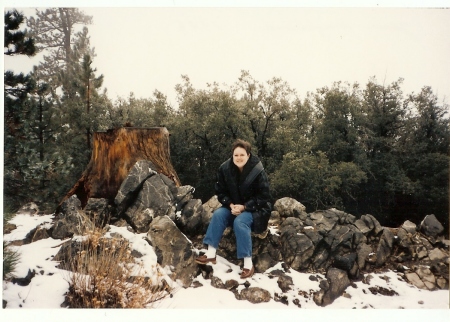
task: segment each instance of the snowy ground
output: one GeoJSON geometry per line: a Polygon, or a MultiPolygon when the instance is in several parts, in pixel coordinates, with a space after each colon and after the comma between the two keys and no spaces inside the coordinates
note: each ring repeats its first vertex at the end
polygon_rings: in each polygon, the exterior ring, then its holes
{"type": "MultiPolygon", "coordinates": [[[[317,306],[312,299],[312,294],[319,289],[319,282],[309,280],[310,275],[291,270],[288,274],[294,281],[295,289],[287,293],[289,305],[274,301],[258,304],[236,300],[234,294],[227,290],[218,289],[211,286],[211,281],[198,276],[196,281],[204,286],[185,289],[172,280],[170,285],[176,289],[172,297],[168,297],[153,305],[154,310],[73,310],[65,311],[59,307],[64,300],[64,294],[68,288],[69,272],[56,268],[58,263],[50,260],[58,252],[62,241],[49,238],[15,248],[22,256],[15,272],[16,277],[25,277],[29,269],[38,272],[27,287],[3,282],[2,298],[7,301],[7,309],[0,311],[2,316],[6,316],[13,321],[44,316],[45,320],[61,318],[62,314],[65,320],[78,320],[84,316],[98,319],[119,320],[128,319],[132,316],[150,318],[164,317],[164,321],[171,321],[170,317],[185,321],[228,321],[235,316],[237,320],[279,320],[285,318],[318,318],[347,321],[361,316],[367,321],[396,320],[406,318],[410,320],[450,321],[449,298],[449,291],[429,291],[421,290],[399,279],[396,273],[392,271],[380,274],[375,274],[369,285],[357,281],[356,287],[347,287],[346,294],[324,308],[317,306]],[[397,292],[396,296],[373,295],[367,288],[375,286],[381,287],[397,292]],[[302,310],[291,302],[295,297],[299,300],[302,310]],[[369,312],[361,309],[376,309],[369,312]],[[40,310],[19,310],[22,308],[40,310]]],[[[111,226],[110,233],[118,233],[130,240],[134,248],[145,256],[140,258],[146,271],[150,274],[157,268],[156,255],[151,246],[143,240],[144,234],[132,234],[125,228],[111,226]]],[[[18,228],[3,237],[5,241],[19,240],[24,238],[30,230],[41,224],[50,225],[53,215],[36,216],[18,215],[10,221],[18,228]]],[[[214,266],[214,275],[225,281],[231,279],[239,280],[239,267],[218,256],[218,262],[214,266]]],[[[258,286],[269,291],[273,296],[275,292],[281,293],[276,278],[270,279],[267,273],[257,273],[250,279],[251,287],[258,286]]],[[[270,268],[271,271],[282,266],[270,268]]]]}

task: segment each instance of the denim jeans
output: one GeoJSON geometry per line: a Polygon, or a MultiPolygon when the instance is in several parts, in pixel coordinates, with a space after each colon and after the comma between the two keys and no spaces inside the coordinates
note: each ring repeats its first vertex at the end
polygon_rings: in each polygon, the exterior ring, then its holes
{"type": "Polygon", "coordinates": [[[217,249],[225,229],[232,226],[236,237],[237,253],[237,258],[239,259],[252,256],[252,248],[251,229],[253,222],[253,217],[251,212],[245,211],[236,216],[231,213],[231,210],[225,207],[221,207],[215,210],[212,217],[205,236],[203,240],[204,244],[210,245],[217,249]]]}

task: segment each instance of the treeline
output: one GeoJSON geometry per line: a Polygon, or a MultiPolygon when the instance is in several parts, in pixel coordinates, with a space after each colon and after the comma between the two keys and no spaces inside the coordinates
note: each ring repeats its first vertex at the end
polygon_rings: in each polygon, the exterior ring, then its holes
{"type": "MultiPolygon", "coordinates": [[[[170,132],[171,158],[182,183],[196,187],[196,197],[206,201],[214,194],[213,187],[218,166],[231,155],[230,143],[238,137],[253,143],[255,153],[262,159],[270,179],[273,198],[292,197],[303,203],[309,211],[335,207],[357,215],[371,213],[384,225],[395,226],[408,219],[416,222],[432,212],[447,228],[449,199],[449,149],[448,105],[440,101],[430,87],[424,86],[420,93],[402,93],[402,79],[386,85],[372,78],[364,85],[337,82],[300,98],[290,85],[278,78],[263,82],[256,80],[246,71],[242,71],[235,83],[225,87],[212,82],[206,89],[195,89],[187,76],[182,76],[182,82],[176,86],[178,107],[169,106],[166,95],[156,90],[148,99],[137,99],[132,95],[111,101],[105,92],[99,93],[103,77],[90,67],[95,56],[90,46],[87,25],[92,20],[77,9],[54,8],[36,12],[36,17],[28,20],[29,30],[21,31],[6,22],[17,13],[5,13],[5,26],[12,33],[22,32],[24,42],[33,38],[36,49],[50,53],[27,76],[5,72],[5,129],[4,204],[11,209],[31,200],[52,209],[79,178],[90,158],[92,133],[129,124],[140,127],[165,126],[170,132]],[[58,37],[47,31],[56,26],[62,34],[58,37]],[[70,32],[62,27],[70,21],[70,32]],[[75,32],[77,24],[84,27],[75,32]]],[[[5,36],[5,54],[31,54],[25,51],[14,53],[13,48],[22,48],[5,36]]]]}

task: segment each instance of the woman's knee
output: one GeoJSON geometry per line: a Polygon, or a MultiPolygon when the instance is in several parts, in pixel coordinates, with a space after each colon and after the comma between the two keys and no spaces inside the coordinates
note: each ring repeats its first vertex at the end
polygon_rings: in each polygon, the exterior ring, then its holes
{"type": "Polygon", "coordinates": [[[233,225],[233,229],[236,231],[237,230],[251,230],[251,225],[253,221],[251,217],[250,219],[249,217],[242,214],[235,218],[233,225]]]}
{"type": "Polygon", "coordinates": [[[212,216],[211,221],[217,221],[224,222],[224,223],[228,222],[231,212],[229,209],[222,207],[220,207],[214,211],[212,216]]]}

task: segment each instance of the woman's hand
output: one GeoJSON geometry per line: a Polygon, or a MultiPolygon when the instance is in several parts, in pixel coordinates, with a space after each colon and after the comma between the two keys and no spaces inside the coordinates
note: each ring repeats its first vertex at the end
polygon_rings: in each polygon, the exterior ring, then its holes
{"type": "Polygon", "coordinates": [[[243,212],[244,212],[245,208],[245,206],[243,205],[238,205],[240,204],[234,205],[236,204],[230,204],[231,212],[233,215],[237,216],[243,212]]]}

